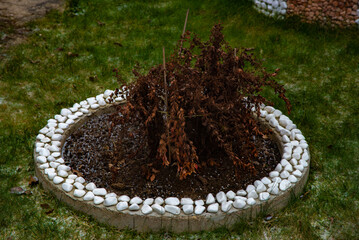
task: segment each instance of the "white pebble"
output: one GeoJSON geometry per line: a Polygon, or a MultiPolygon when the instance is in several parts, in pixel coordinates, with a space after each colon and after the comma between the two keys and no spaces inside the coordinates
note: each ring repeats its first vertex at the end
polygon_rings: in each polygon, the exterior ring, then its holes
{"type": "Polygon", "coordinates": [[[288,171],[283,171],[280,175],[281,178],[284,179],[288,178],[290,174],[289,173],[288,171]]]}
{"type": "Polygon", "coordinates": [[[238,200],[239,199],[240,200],[247,201],[247,197],[240,196],[236,196],[234,199],[234,200],[238,200]]]}
{"type": "MultiPolygon", "coordinates": [[[[82,190],[84,189],[84,185],[78,182],[75,182],[74,185],[77,189],[82,190]]],[[[73,180],[72,178],[71,180],[73,180]]]]}
{"type": "Polygon", "coordinates": [[[290,175],[288,178],[288,182],[289,181],[292,183],[296,183],[298,181],[296,177],[294,175],[290,175]]]}
{"type": "Polygon", "coordinates": [[[287,135],[283,135],[282,137],[282,141],[285,143],[289,143],[290,141],[290,140],[287,135]]]}
{"type": "Polygon", "coordinates": [[[103,197],[95,196],[94,197],[94,204],[96,205],[100,204],[104,202],[104,198],[103,197]]]}
{"type": "Polygon", "coordinates": [[[56,184],[59,184],[64,181],[64,178],[56,176],[53,178],[53,182],[56,184]]]}
{"type": "Polygon", "coordinates": [[[54,152],[50,155],[52,156],[48,156],[51,157],[55,158],[60,157],[61,153],[59,152],[54,152]]]}
{"type": "Polygon", "coordinates": [[[60,134],[55,134],[50,138],[54,141],[60,141],[62,137],[62,135],[60,134]]]}
{"type": "Polygon", "coordinates": [[[65,171],[67,172],[71,170],[71,168],[69,166],[65,165],[59,165],[57,168],[58,171],[62,171],[60,170],[65,171]]]}
{"type": "Polygon", "coordinates": [[[293,170],[293,168],[291,164],[289,164],[285,166],[284,171],[292,172],[293,170]]]}
{"type": "Polygon", "coordinates": [[[86,186],[86,189],[90,191],[93,191],[96,187],[96,186],[92,181],[90,184],[89,182],[86,186]]]}
{"type": "Polygon", "coordinates": [[[39,152],[39,156],[40,155],[45,157],[50,156],[50,151],[49,150],[45,148],[41,148],[39,152]]]}
{"type": "Polygon", "coordinates": [[[137,197],[135,197],[130,200],[130,204],[132,205],[133,204],[141,204],[143,201],[141,198],[136,196],[137,197]]]}
{"type": "Polygon", "coordinates": [[[62,177],[66,178],[68,175],[69,174],[65,171],[61,170],[57,172],[59,173],[57,174],[61,177],[62,177]]]}
{"type": "Polygon", "coordinates": [[[305,151],[302,155],[301,161],[302,160],[306,161],[309,160],[309,156],[307,151],[305,151]]]}
{"type": "Polygon", "coordinates": [[[258,185],[256,189],[256,192],[259,193],[266,191],[266,189],[265,185],[261,182],[262,183],[258,185]]]}
{"type": "Polygon", "coordinates": [[[165,211],[166,211],[172,214],[176,215],[180,214],[180,208],[176,206],[172,205],[165,205],[165,211]]]}
{"type": "Polygon", "coordinates": [[[75,180],[77,177],[77,175],[73,174],[71,174],[67,177],[70,179],[71,179],[75,180]]]}
{"type": "Polygon", "coordinates": [[[44,169],[49,168],[49,164],[48,163],[43,163],[45,164],[41,164],[39,167],[40,169],[44,169]]]}
{"type": "Polygon", "coordinates": [[[69,125],[73,124],[75,121],[72,119],[68,119],[65,123],[69,125]]]}
{"type": "Polygon", "coordinates": [[[84,190],[76,189],[74,191],[74,196],[79,198],[84,196],[86,193],[84,190]]]}
{"type": "Polygon", "coordinates": [[[68,177],[65,181],[66,183],[73,184],[74,182],[74,180],[72,179],[68,179],[68,177]]]}
{"type": "Polygon", "coordinates": [[[69,125],[66,123],[59,123],[59,128],[62,129],[67,129],[69,125]]]}
{"type": "Polygon", "coordinates": [[[271,182],[271,180],[269,178],[265,177],[261,179],[261,182],[266,185],[270,184],[271,182]]]}
{"type": "Polygon", "coordinates": [[[274,195],[278,195],[279,193],[279,189],[277,185],[272,185],[274,186],[271,186],[268,190],[269,193],[274,195]]]}
{"type": "Polygon", "coordinates": [[[117,204],[117,198],[115,197],[107,197],[109,198],[105,198],[104,202],[104,206],[109,207],[107,206],[112,206],[117,204]]]}
{"type": "Polygon", "coordinates": [[[74,120],[78,118],[78,116],[76,115],[69,115],[68,118],[74,120]]]}
{"type": "MultiPolygon", "coordinates": [[[[93,104],[89,107],[92,109],[96,109],[100,107],[100,105],[98,104],[93,104]]],[[[132,204],[130,207],[131,208],[132,204]]],[[[131,210],[132,209],[130,209],[130,210],[131,210]]],[[[138,209],[137,208],[137,210],[138,210],[138,209]]]]}
{"type": "Polygon", "coordinates": [[[72,112],[68,109],[62,109],[60,113],[61,115],[66,116],[72,114],[72,112]]]}
{"type": "Polygon", "coordinates": [[[258,198],[258,193],[254,190],[252,190],[252,191],[248,193],[248,198],[258,198]]]}
{"type": "Polygon", "coordinates": [[[206,200],[206,204],[209,205],[215,202],[215,198],[214,198],[213,194],[209,193],[207,196],[206,200]]]}
{"type": "Polygon", "coordinates": [[[97,101],[95,97],[91,97],[86,99],[89,105],[95,104],[97,101]]]}
{"type": "Polygon", "coordinates": [[[302,172],[304,169],[303,165],[297,165],[294,167],[297,171],[298,170],[302,172]]]}
{"type": "Polygon", "coordinates": [[[246,203],[246,202],[240,199],[238,199],[234,201],[233,206],[238,209],[241,209],[245,207],[246,203]]]}
{"type": "Polygon", "coordinates": [[[287,180],[286,179],[281,182],[279,187],[281,191],[284,191],[288,189],[291,185],[291,183],[287,180]]]}
{"type": "Polygon", "coordinates": [[[117,197],[116,193],[107,193],[105,196],[105,198],[113,197],[117,198],[117,197]]]}
{"type": "Polygon", "coordinates": [[[205,210],[206,208],[204,206],[200,205],[196,205],[195,210],[194,211],[196,215],[198,215],[202,214],[205,210]]]}
{"type": "Polygon", "coordinates": [[[53,168],[48,168],[44,170],[44,173],[47,174],[51,172],[55,172],[55,169],[53,168]]]}
{"type": "Polygon", "coordinates": [[[152,205],[154,201],[154,199],[152,198],[148,198],[144,200],[143,204],[146,205],[152,205]]]}
{"type": "Polygon", "coordinates": [[[264,106],[264,110],[268,112],[269,113],[275,112],[274,111],[275,109],[271,106],[266,106],[265,108],[264,106]]]}
{"type": "Polygon", "coordinates": [[[83,108],[80,109],[80,110],[82,113],[87,114],[89,111],[87,109],[83,108]]]}
{"type": "Polygon", "coordinates": [[[283,159],[281,161],[281,165],[284,167],[290,164],[288,161],[289,160],[283,159]]]}
{"type": "Polygon", "coordinates": [[[223,212],[227,212],[231,209],[232,205],[233,202],[231,201],[227,201],[229,202],[222,202],[221,205],[221,209],[223,212]]]}
{"type": "Polygon", "coordinates": [[[83,199],[86,201],[90,201],[94,199],[95,196],[94,195],[91,191],[89,192],[87,192],[83,199]]]}
{"type": "Polygon", "coordinates": [[[231,190],[227,192],[226,195],[228,199],[233,200],[236,195],[232,190],[231,190]]]}
{"type": "Polygon", "coordinates": [[[77,177],[75,181],[78,182],[82,183],[82,184],[86,182],[84,178],[82,177],[78,177],[78,179],[77,177]]]}
{"type": "Polygon", "coordinates": [[[42,139],[41,142],[46,143],[51,142],[51,139],[47,137],[46,137],[42,139]]]}
{"type": "Polygon", "coordinates": [[[97,188],[92,191],[94,194],[94,195],[99,196],[104,196],[108,193],[107,192],[105,188],[97,188]]]}
{"type": "Polygon", "coordinates": [[[215,213],[218,212],[219,208],[219,204],[217,203],[212,203],[214,204],[210,204],[207,209],[207,211],[211,213],[215,213]]]}
{"type": "Polygon", "coordinates": [[[203,206],[204,205],[204,201],[202,200],[196,200],[195,203],[196,206],[203,206]]]}
{"type": "Polygon", "coordinates": [[[270,194],[267,192],[263,192],[259,194],[259,198],[261,201],[265,201],[269,199],[270,198],[270,194]]]}
{"type": "Polygon", "coordinates": [[[254,190],[255,190],[255,186],[253,185],[248,185],[246,188],[246,192],[248,193],[254,190]]]}
{"type": "Polygon", "coordinates": [[[247,194],[248,193],[244,190],[238,190],[236,194],[239,196],[246,196],[247,194]]]}
{"type": "Polygon", "coordinates": [[[279,176],[279,172],[275,171],[273,171],[269,173],[269,175],[271,178],[278,177],[279,176]]]}
{"type": "Polygon", "coordinates": [[[49,172],[48,175],[49,179],[52,180],[58,175],[54,172],[49,172]]]}
{"type": "Polygon", "coordinates": [[[181,205],[193,205],[194,202],[193,201],[191,198],[181,198],[181,205]]]}
{"type": "Polygon", "coordinates": [[[161,205],[165,202],[164,201],[162,197],[158,197],[155,199],[155,203],[159,205],[161,205]]]}
{"type": "Polygon", "coordinates": [[[155,204],[152,205],[152,209],[157,213],[162,215],[166,212],[165,211],[164,207],[160,206],[160,205],[155,203],[155,204]]]}
{"type": "Polygon", "coordinates": [[[248,198],[247,203],[248,205],[252,205],[256,204],[256,200],[252,198],[248,198]]]}
{"type": "Polygon", "coordinates": [[[118,198],[119,201],[128,202],[130,201],[130,197],[126,195],[123,195],[118,198]]]}
{"type": "Polygon", "coordinates": [[[298,165],[298,161],[296,159],[292,158],[290,161],[290,163],[293,167],[294,166],[298,165]]]}
{"type": "Polygon", "coordinates": [[[80,117],[85,113],[81,112],[77,112],[73,115],[75,115],[79,117],[80,117]]]}
{"type": "Polygon", "coordinates": [[[178,198],[174,197],[169,197],[165,199],[165,204],[167,205],[171,205],[176,206],[180,204],[180,200],[178,198]]]}
{"type": "Polygon", "coordinates": [[[67,192],[70,192],[72,190],[73,186],[74,185],[65,182],[65,183],[62,184],[62,189],[67,192]]]}
{"type": "Polygon", "coordinates": [[[183,206],[182,208],[184,213],[187,214],[192,214],[194,210],[194,206],[192,205],[186,205],[188,204],[184,205],[183,206]]]}
{"type": "Polygon", "coordinates": [[[304,167],[308,167],[308,163],[305,161],[304,160],[300,160],[299,163],[301,165],[304,167]]]}
{"type": "Polygon", "coordinates": [[[293,173],[293,175],[297,177],[301,177],[302,175],[301,171],[297,170],[296,169],[293,173]]]}
{"type": "Polygon", "coordinates": [[[149,205],[145,204],[144,204],[141,209],[141,212],[145,215],[150,214],[153,210],[149,205]]]}
{"type": "Polygon", "coordinates": [[[122,211],[128,208],[128,202],[120,202],[116,205],[116,209],[119,211],[122,211]]]}
{"type": "Polygon", "coordinates": [[[222,202],[226,202],[227,200],[226,194],[222,191],[220,191],[220,192],[216,194],[216,196],[217,202],[222,203],[222,202]]]}

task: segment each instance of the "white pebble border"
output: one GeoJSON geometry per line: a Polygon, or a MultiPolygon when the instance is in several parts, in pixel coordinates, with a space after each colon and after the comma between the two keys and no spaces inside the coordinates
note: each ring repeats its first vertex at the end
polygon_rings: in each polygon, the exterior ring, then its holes
{"type": "MultiPolygon", "coordinates": [[[[254,4],[254,7],[258,12],[262,13],[267,16],[272,17],[276,17],[280,19],[283,19],[287,12],[287,0],[253,0],[254,4]]],[[[358,18],[355,21],[359,28],[359,9],[356,10],[358,18]]],[[[358,2],[358,7],[359,5],[359,0],[358,2]]]]}
{"type": "Polygon", "coordinates": [[[225,212],[247,208],[265,202],[290,189],[302,176],[309,169],[309,152],[308,145],[302,133],[292,121],[280,111],[270,106],[263,106],[260,111],[260,117],[268,122],[282,138],[284,148],[281,161],[268,176],[258,180],[244,189],[215,193],[209,193],[206,199],[196,199],[169,197],[163,200],[162,197],[142,199],[136,196],[132,197],[124,195],[118,196],[114,193],[109,193],[103,188],[97,188],[95,184],[87,181],[83,177],[79,177],[71,172],[71,168],[65,165],[61,153],[62,145],[65,140],[64,131],[81,118],[89,115],[97,109],[117,102],[125,102],[120,96],[115,96],[115,101],[111,104],[110,95],[115,91],[107,90],[102,94],[74,104],[70,109],[62,109],[60,114],[49,120],[47,125],[40,130],[36,138],[35,149],[35,158],[37,166],[55,185],[60,185],[63,191],[78,199],[85,201],[92,201],[96,205],[107,207],[115,206],[118,211],[130,210],[132,212],[140,211],[144,216],[153,212],[159,215],[163,215],[167,212],[178,216],[181,212],[187,215],[200,215],[206,213],[214,214],[220,212],[225,212]]]}
{"type": "Polygon", "coordinates": [[[257,11],[262,13],[266,15],[267,16],[273,17],[277,17],[281,19],[283,19],[286,14],[287,10],[287,1],[285,0],[254,0],[254,7],[257,11]]]}

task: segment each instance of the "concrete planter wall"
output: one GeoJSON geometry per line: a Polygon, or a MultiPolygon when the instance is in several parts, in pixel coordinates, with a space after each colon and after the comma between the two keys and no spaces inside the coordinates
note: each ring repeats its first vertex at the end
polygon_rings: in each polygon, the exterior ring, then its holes
{"type": "Polygon", "coordinates": [[[242,218],[246,219],[255,217],[262,211],[269,213],[278,211],[286,206],[293,195],[297,196],[303,189],[308,177],[310,160],[308,146],[301,132],[292,121],[278,110],[268,106],[262,108],[260,120],[273,129],[274,133],[273,137],[280,148],[282,159],[275,169],[266,177],[258,180],[244,189],[235,189],[226,193],[209,193],[206,199],[165,199],[140,199],[133,196],[118,196],[114,193],[109,193],[104,189],[98,188],[93,184],[74,174],[61,157],[62,147],[67,137],[76,129],[94,115],[102,114],[113,110],[113,105],[126,103],[119,97],[115,98],[115,103],[110,103],[109,96],[113,91],[107,89],[105,93],[78,103],[68,109],[62,109],[60,114],[49,120],[47,126],[41,129],[35,144],[34,154],[36,174],[45,189],[51,191],[60,200],[68,204],[75,209],[91,215],[99,221],[118,227],[119,229],[128,228],[140,231],[158,231],[163,230],[177,232],[194,232],[204,230],[211,230],[221,226],[230,227],[242,218]]]}

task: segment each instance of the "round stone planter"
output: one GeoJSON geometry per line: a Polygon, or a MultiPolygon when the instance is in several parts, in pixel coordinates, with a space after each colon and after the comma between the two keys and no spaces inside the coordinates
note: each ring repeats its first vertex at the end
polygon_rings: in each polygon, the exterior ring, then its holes
{"type": "MultiPolygon", "coordinates": [[[[143,232],[153,231],[194,232],[205,230],[212,230],[221,226],[230,227],[241,219],[255,218],[261,212],[270,213],[278,211],[286,206],[292,196],[297,196],[303,189],[308,177],[310,160],[308,146],[301,132],[290,119],[277,110],[271,107],[262,107],[260,120],[274,131],[273,137],[279,146],[282,156],[282,161],[268,177],[260,179],[243,190],[233,189],[232,193],[224,194],[226,199],[223,204],[215,193],[213,193],[215,202],[219,204],[219,210],[212,212],[206,203],[203,207],[197,207],[192,203],[194,211],[185,213],[181,204],[176,207],[161,206],[162,211],[155,209],[154,205],[138,204],[139,208],[131,211],[127,206],[123,209],[119,207],[120,203],[126,205],[124,198],[120,198],[113,193],[109,193],[104,189],[94,189],[86,180],[73,174],[70,168],[65,166],[61,157],[62,147],[67,137],[91,117],[97,115],[113,111],[115,105],[126,103],[120,97],[116,98],[114,103],[110,103],[109,98],[112,91],[106,89],[105,93],[75,104],[72,108],[62,110],[60,115],[55,115],[54,119],[49,120],[47,126],[41,129],[36,141],[34,150],[35,172],[44,188],[50,191],[61,201],[66,203],[75,209],[92,216],[100,222],[106,223],[121,229],[128,228],[143,232]],[[204,211],[196,211],[200,208],[204,211]]],[[[210,199],[203,199],[205,203],[210,199]]],[[[132,198],[136,196],[128,196],[132,198]]]]}

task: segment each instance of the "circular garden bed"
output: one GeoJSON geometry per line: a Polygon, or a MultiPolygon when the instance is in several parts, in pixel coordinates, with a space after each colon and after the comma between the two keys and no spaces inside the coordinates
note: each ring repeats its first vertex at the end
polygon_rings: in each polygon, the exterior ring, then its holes
{"type": "MultiPolygon", "coordinates": [[[[136,173],[130,171],[132,167],[122,170],[129,172],[121,176],[125,179],[120,185],[118,179],[112,184],[105,172],[101,172],[99,167],[100,174],[93,174],[96,170],[96,164],[86,162],[87,157],[70,159],[72,155],[86,156],[94,147],[95,140],[89,145],[83,144],[80,149],[75,136],[83,137],[90,133],[90,128],[96,128],[96,124],[108,114],[114,111],[114,106],[126,103],[119,95],[114,102],[110,101],[111,89],[104,93],[75,104],[70,109],[62,109],[60,114],[49,120],[47,125],[37,135],[34,152],[34,156],[36,164],[35,170],[44,188],[51,191],[60,199],[76,209],[92,216],[99,221],[121,228],[128,228],[140,231],[152,231],[167,230],[177,232],[209,230],[222,226],[230,227],[241,218],[252,218],[262,211],[269,213],[279,210],[286,206],[292,194],[297,195],[302,191],[309,174],[309,153],[308,146],[302,133],[290,119],[279,111],[270,106],[262,106],[259,119],[266,127],[272,129],[273,134],[266,140],[261,140],[262,152],[269,150],[263,157],[267,164],[259,174],[257,179],[246,178],[244,182],[236,182],[230,173],[230,169],[222,168],[226,173],[218,172],[217,176],[223,180],[220,184],[208,183],[205,177],[197,183],[191,183],[191,179],[186,179],[189,185],[181,190],[181,186],[174,184],[166,189],[165,180],[160,181],[160,177],[147,186],[140,182],[135,182],[137,176],[133,176],[132,183],[129,176],[136,173]],[[275,153],[276,146],[279,152],[275,153]]],[[[101,135],[87,138],[84,142],[96,138],[101,135]]],[[[167,183],[178,181],[168,178],[167,183]]],[[[214,179],[216,174],[212,173],[214,179]]]]}

